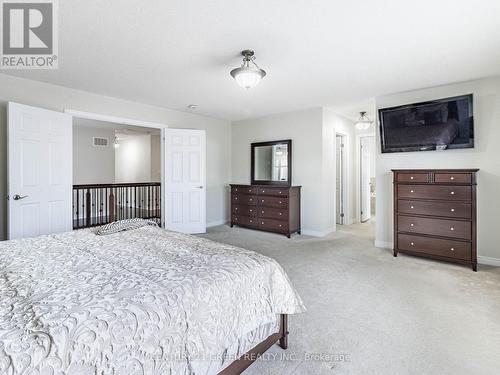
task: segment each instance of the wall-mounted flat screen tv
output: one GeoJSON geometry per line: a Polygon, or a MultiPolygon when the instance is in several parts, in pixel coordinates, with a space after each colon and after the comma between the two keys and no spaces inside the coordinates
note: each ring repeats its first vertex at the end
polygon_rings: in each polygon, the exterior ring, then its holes
{"type": "Polygon", "coordinates": [[[473,106],[473,95],[460,96],[388,108],[379,109],[379,115],[382,149],[382,153],[395,152],[442,150],[464,148],[474,148],[473,106]]]}

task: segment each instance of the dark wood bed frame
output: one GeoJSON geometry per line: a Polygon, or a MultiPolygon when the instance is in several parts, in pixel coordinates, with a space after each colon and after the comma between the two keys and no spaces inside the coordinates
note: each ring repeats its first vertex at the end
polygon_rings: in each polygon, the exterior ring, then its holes
{"type": "Polygon", "coordinates": [[[262,342],[236,360],[217,375],[239,375],[244,371],[265,352],[274,344],[279,341],[279,346],[283,349],[287,349],[288,345],[288,316],[285,314],[281,314],[280,319],[280,331],[270,336],[262,342]]]}

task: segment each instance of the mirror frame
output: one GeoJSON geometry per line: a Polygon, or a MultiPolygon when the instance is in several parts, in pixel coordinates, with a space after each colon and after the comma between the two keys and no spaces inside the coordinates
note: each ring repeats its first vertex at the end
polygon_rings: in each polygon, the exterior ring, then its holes
{"type": "Polygon", "coordinates": [[[273,141],[265,142],[251,143],[251,185],[272,185],[291,186],[292,176],[292,139],[286,140],[273,141]],[[255,148],[261,146],[273,146],[279,144],[287,144],[288,152],[287,159],[288,167],[288,180],[286,181],[258,180],[254,180],[255,164],[255,148]]]}

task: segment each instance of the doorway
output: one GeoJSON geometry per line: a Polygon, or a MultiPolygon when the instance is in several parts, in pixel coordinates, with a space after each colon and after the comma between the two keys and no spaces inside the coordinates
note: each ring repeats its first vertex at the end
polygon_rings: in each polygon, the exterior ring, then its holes
{"type": "Polygon", "coordinates": [[[376,199],[375,156],[375,136],[364,136],[360,138],[360,219],[361,223],[375,220],[376,207],[375,204],[376,199]]]}
{"type": "Polygon", "coordinates": [[[336,204],[336,224],[341,225],[345,225],[345,193],[346,175],[345,166],[346,162],[345,155],[345,149],[346,135],[336,133],[336,138],[336,204]]]}

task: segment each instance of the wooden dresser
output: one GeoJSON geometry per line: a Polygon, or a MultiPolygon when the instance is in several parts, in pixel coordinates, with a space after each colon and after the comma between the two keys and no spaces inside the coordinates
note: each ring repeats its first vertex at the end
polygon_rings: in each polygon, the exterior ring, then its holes
{"type": "Polygon", "coordinates": [[[394,178],[394,257],[398,252],[427,257],[471,266],[473,270],[477,272],[476,229],[476,175],[477,169],[455,169],[451,170],[393,170],[394,178]]]}
{"type": "Polygon", "coordinates": [[[297,232],[299,235],[301,230],[300,221],[300,186],[291,186],[247,185],[235,185],[231,185],[231,228],[234,225],[283,234],[290,238],[291,234],[297,232]]]}

